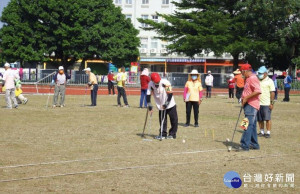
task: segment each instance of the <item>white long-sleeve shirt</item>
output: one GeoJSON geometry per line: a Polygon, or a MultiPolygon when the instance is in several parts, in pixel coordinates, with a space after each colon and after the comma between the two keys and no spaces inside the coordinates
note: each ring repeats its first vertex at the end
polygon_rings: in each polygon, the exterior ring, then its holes
{"type": "Polygon", "coordinates": [[[213,76],[210,74],[206,76],[205,81],[205,85],[208,86],[213,86],[213,76]]]}
{"type": "Polygon", "coordinates": [[[3,79],[5,82],[5,88],[7,89],[11,89],[15,88],[15,79],[20,79],[18,72],[19,71],[17,71],[10,69],[8,69],[4,72],[3,79]]]}

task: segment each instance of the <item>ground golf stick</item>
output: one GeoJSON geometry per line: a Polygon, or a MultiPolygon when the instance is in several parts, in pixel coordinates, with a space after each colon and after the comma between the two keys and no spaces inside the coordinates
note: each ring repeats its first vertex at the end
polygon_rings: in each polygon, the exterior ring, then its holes
{"type": "Polygon", "coordinates": [[[243,108],[243,106],[241,106],[238,118],[235,126],[235,131],[234,129],[233,135],[231,141],[231,145],[233,145],[233,139],[237,128],[238,122],[240,118],[241,113],[243,108]]]}
{"type": "Polygon", "coordinates": [[[46,104],[46,108],[48,111],[48,108],[50,96],[52,86],[50,86],[50,87],[47,100],[46,104]]]}
{"type": "Polygon", "coordinates": [[[86,85],[84,97],[83,104],[82,106],[84,107],[85,105],[87,92],[87,87],[86,85]]]}
{"type": "Polygon", "coordinates": [[[142,135],[142,137],[144,137],[145,127],[146,129],[147,121],[148,117],[149,109],[147,108],[145,121],[143,130],[142,135]]]}
{"type": "Polygon", "coordinates": [[[164,122],[166,114],[166,110],[162,110],[161,115],[161,126],[160,137],[160,141],[162,141],[162,135],[164,122]]]}

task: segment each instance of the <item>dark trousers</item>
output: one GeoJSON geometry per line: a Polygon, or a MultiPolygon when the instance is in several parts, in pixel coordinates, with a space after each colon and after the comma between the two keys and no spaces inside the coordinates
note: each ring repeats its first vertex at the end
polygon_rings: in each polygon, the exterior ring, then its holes
{"type": "Polygon", "coordinates": [[[186,102],[186,124],[190,124],[191,113],[192,107],[194,111],[194,115],[195,125],[198,124],[199,107],[199,103],[196,101],[188,101],[190,102],[186,102]]]}
{"type": "Polygon", "coordinates": [[[211,98],[211,90],[212,86],[206,86],[206,98],[211,98]]]}
{"type": "Polygon", "coordinates": [[[274,99],[277,100],[278,98],[278,88],[276,88],[275,91],[275,95],[274,99]]]}
{"type": "Polygon", "coordinates": [[[140,105],[139,107],[142,108],[143,107],[143,103],[144,103],[144,107],[147,107],[147,102],[146,98],[147,94],[147,89],[141,89],[140,105]]]}
{"type": "Polygon", "coordinates": [[[234,88],[229,88],[229,98],[234,98],[234,88]]]}
{"type": "Polygon", "coordinates": [[[98,84],[94,84],[96,85],[93,85],[93,90],[91,90],[91,106],[96,106],[97,102],[97,96],[98,88],[98,84]]]}
{"type": "Polygon", "coordinates": [[[236,98],[239,100],[241,98],[243,91],[244,88],[242,88],[236,87],[236,98]]]}
{"type": "Polygon", "coordinates": [[[113,91],[113,95],[114,93],[115,95],[114,84],[112,81],[108,81],[108,90],[110,95],[111,93],[111,89],[113,91]]]}
{"type": "Polygon", "coordinates": [[[118,105],[121,105],[121,102],[120,99],[122,95],[124,103],[126,105],[128,105],[128,103],[125,89],[122,87],[117,86],[119,87],[117,87],[118,93],[117,101],[118,105]]]}
{"type": "Polygon", "coordinates": [[[283,100],[283,101],[288,102],[290,101],[289,95],[290,89],[291,88],[284,88],[285,96],[283,100]]]}
{"type": "MultiPolygon", "coordinates": [[[[163,125],[163,129],[162,136],[167,136],[167,116],[168,114],[170,119],[171,125],[171,127],[169,131],[169,135],[174,136],[172,137],[176,138],[176,135],[178,127],[178,119],[176,105],[174,107],[164,110],[159,110],[159,119],[160,125],[161,127],[162,120],[164,116],[164,114],[166,115],[164,121],[163,125]],[[166,110],[166,114],[165,112],[166,110]]],[[[160,133],[160,128],[159,130],[159,135],[160,133]]]]}

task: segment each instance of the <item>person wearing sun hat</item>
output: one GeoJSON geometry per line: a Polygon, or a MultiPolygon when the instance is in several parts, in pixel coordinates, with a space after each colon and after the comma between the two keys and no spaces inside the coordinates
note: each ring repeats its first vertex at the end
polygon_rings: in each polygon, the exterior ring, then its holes
{"type": "Polygon", "coordinates": [[[203,90],[201,81],[200,76],[200,72],[199,74],[197,70],[192,70],[192,71],[188,76],[188,80],[185,85],[183,97],[186,104],[186,122],[184,126],[187,127],[190,125],[190,120],[192,107],[194,111],[194,118],[195,122],[194,125],[195,127],[199,127],[198,121],[199,109],[199,105],[201,104],[203,95],[202,90],[203,90]]]}
{"type": "Polygon", "coordinates": [[[91,68],[88,67],[83,70],[88,76],[89,83],[88,81],[87,85],[90,89],[91,93],[91,105],[89,106],[94,107],[97,105],[97,100],[98,86],[98,82],[97,78],[95,74],[91,72],[91,68]]]}
{"type": "Polygon", "coordinates": [[[15,86],[15,80],[19,80],[19,78],[20,78],[18,73],[10,68],[10,64],[9,63],[5,63],[4,67],[5,69],[5,71],[3,75],[3,85],[5,88],[5,97],[7,105],[6,109],[12,109],[12,103],[13,101],[14,108],[18,108],[18,105],[15,94],[16,87],[15,86]]]}
{"type": "Polygon", "coordinates": [[[213,86],[213,80],[214,78],[212,74],[211,76],[211,71],[206,72],[208,73],[206,77],[205,77],[206,93],[206,98],[211,98],[211,90],[213,86]]]}
{"type": "Polygon", "coordinates": [[[249,151],[249,149],[260,149],[260,148],[257,137],[257,126],[256,128],[257,120],[257,113],[260,107],[260,96],[261,92],[260,83],[256,75],[252,72],[252,68],[250,64],[243,64],[240,69],[242,74],[245,78],[245,84],[244,89],[242,95],[242,106],[244,110],[245,120],[246,118],[249,122],[248,127],[244,129],[243,135],[242,135],[240,143],[240,147],[237,149],[240,151],[249,151]]]}
{"type": "Polygon", "coordinates": [[[270,136],[271,124],[271,114],[273,107],[275,103],[274,99],[275,93],[275,89],[274,82],[268,76],[268,71],[266,67],[265,66],[261,66],[257,71],[259,80],[260,80],[261,93],[260,98],[260,108],[257,114],[257,118],[259,125],[260,129],[260,133],[257,135],[261,137],[264,136],[267,138],[271,137],[270,136]],[[265,135],[264,130],[264,121],[266,121],[266,124],[267,132],[265,135]]]}
{"type": "Polygon", "coordinates": [[[244,80],[242,76],[241,71],[239,69],[235,69],[237,70],[232,73],[235,75],[234,78],[236,85],[236,98],[237,98],[239,103],[241,103],[241,96],[243,92],[244,86],[244,80]]]}
{"type": "Polygon", "coordinates": [[[284,72],[281,74],[285,77],[284,80],[284,88],[285,96],[283,100],[283,102],[288,102],[290,101],[289,94],[291,88],[291,84],[292,80],[291,77],[286,73],[288,72],[284,72]]]}

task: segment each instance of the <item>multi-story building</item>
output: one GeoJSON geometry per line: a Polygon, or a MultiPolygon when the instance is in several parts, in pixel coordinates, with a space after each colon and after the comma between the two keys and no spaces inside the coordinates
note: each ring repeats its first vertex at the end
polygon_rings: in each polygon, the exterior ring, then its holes
{"type": "Polygon", "coordinates": [[[215,57],[213,53],[196,55],[194,59],[191,59],[180,53],[175,53],[168,55],[166,49],[168,42],[166,42],[157,38],[157,33],[153,31],[146,31],[141,28],[148,25],[138,22],[137,18],[151,19],[156,22],[163,22],[163,18],[159,17],[156,13],[167,14],[173,14],[177,7],[171,2],[174,1],[178,2],[179,0],[113,0],[114,4],[122,9],[122,12],[126,17],[131,19],[134,27],[140,31],[139,35],[141,42],[139,50],[140,52],[140,62],[141,67],[147,67],[151,69],[151,71],[170,72],[188,72],[192,69],[197,69],[202,73],[210,70],[214,73],[225,73],[232,72],[232,58],[230,54],[225,54],[220,58],[215,57]]]}

